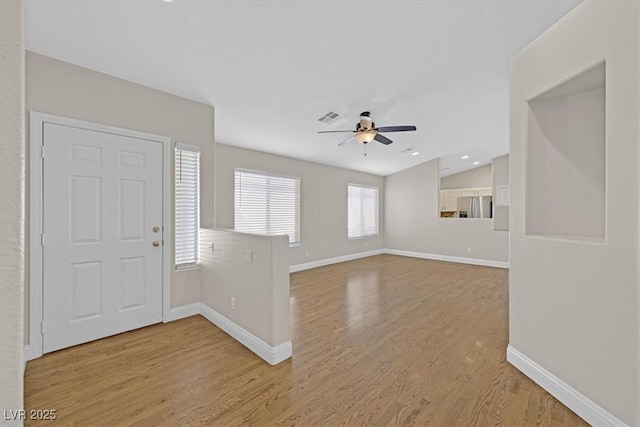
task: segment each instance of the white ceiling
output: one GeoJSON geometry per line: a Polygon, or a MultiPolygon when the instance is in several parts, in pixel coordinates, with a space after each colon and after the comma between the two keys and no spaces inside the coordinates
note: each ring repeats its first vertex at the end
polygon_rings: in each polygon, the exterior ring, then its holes
{"type": "Polygon", "coordinates": [[[26,1],[26,49],[215,106],[217,142],[353,169],[380,175],[389,174],[440,156],[443,173],[449,174],[470,168],[475,160],[485,165],[494,157],[508,152],[508,70],[509,58],[578,4],[580,0],[534,1],[172,1],[150,0],[142,1],[26,1]],[[370,110],[377,126],[415,124],[418,132],[385,134],[396,142],[388,146],[377,143],[368,144],[366,159],[359,143],[336,147],[348,134],[317,135],[316,131],[334,129],[316,120],[331,109],[347,115],[339,129],[353,129],[360,112],[370,110]],[[400,152],[408,147],[420,152],[416,157],[400,152]],[[471,157],[461,161],[462,153],[471,157]]]}

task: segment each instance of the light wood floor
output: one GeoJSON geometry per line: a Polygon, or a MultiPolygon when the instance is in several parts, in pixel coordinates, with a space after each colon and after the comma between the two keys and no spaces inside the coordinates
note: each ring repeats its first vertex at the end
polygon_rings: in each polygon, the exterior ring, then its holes
{"type": "MultiPolygon", "coordinates": [[[[291,274],[291,298],[293,358],[273,368],[200,316],[145,328],[50,354],[28,363],[25,381],[26,409],[56,409],[58,418],[54,424],[81,426],[107,425],[174,426],[296,425],[300,426],[337,425],[526,426],[586,425],[582,420],[505,361],[508,332],[508,290],[506,270],[383,255],[291,274]]],[[[45,425],[31,421],[26,425],[45,425]]]]}

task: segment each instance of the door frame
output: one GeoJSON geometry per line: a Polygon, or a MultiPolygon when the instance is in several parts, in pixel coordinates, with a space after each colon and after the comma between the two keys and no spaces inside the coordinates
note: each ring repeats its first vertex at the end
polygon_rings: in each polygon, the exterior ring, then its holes
{"type": "Polygon", "coordinates": [[[162,216],[163,235],[162,256],[162,318],[164,322],[168,321],[170,306],[170,280],[171,276],[170,259],[173,242],[170,216],[171,188],[171,139],[167,137],[53,115],[30,110],[29,119],[29,149],[29,254],[29,339],[25,347],[25,360],[31,360],[43,356],[43,337],[42,333],[43,311],[43,249],[42,242],[43,220],[43,129],[45,123],[61,125],[146,140],[162,144],[162,216]]]}

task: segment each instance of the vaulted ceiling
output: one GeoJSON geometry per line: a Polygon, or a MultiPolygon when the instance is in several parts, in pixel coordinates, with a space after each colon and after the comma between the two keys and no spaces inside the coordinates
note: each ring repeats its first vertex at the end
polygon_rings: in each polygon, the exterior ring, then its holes
{"type": "Polygon", "coordinates": [[[444,175],[491,162],[491,158],[508,152],[508,76],[509,58],[577,5],[580,0],[536,1],[225,1],[150,0],[144,1],[26,1],[26,49],[215,106],[216,110],[216,142],[382,175],[386,175],[440,156],[444,175]],[[367,145],[367,157],[363,156],[363,146],[355,142],[341,148],[336,145],[348,135],[315,133],[320,130],[353,129],[361,111],[371,111],[377,126],[415,124],[419,131],[385,135],[396,141],[388,147],[375,142],[367,145]],[[317,120],[330,110],[344,114],[344,121],[328,125],[317,120]],[[421,154],[413,156],[402,152],[408,147],[421,154]]]}

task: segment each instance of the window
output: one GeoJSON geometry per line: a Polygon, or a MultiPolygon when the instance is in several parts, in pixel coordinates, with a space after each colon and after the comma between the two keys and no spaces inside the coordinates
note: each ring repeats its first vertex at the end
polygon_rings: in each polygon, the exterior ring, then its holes
{"type": "Polygon", "coordinates": [[[378,188],[372,187],[368,187],[352,184],[348,184],[348,239],[378,236],[378,188]]]}
{"type": "Polygon", "coordinates": [[[235,229],[239,231],[258,233],[284,233],[289,235],[289,242],[290,246],[300,245],[300,178],[287,177],[258,172],[236,169],[235,174],[235,229]]]}
{"type": "Polygon", "coordinates": [[[199,165],[200,151],[199,147],[183,144],[176,144],[175,153],[175,268],[178,269],[193,266],[198,263],[199,203],[199,190],[200,182],[199,165]]]}

